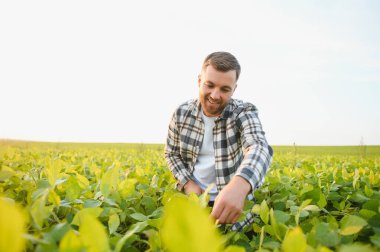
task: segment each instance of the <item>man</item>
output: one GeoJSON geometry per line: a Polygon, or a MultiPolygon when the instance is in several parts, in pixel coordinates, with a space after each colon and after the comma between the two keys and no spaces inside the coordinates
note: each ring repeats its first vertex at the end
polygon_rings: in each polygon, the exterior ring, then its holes
{"type": "Polygon", "coordinates": [[[213,206],[211,216],[223,224],[234,224],[231,230],[240,230],[253,221],[250,213],[243,222],[237,222],[243,210],[245,199],[253,200],[253,191],[264,182],[264,177],[269,167],[272,157],[272,148],[268,145],[257,114],[257,110],[254,105],[237,100],[231,98],[237,86],[237,81],[240,74],[240,66],[236,58],[228,52],[216,52],[207,56],[203,63],[201,74],[198,76],[199,98],[185,102],[177,108],[172,117],[169,127],[167,141],[165,149],[165,157],[171,171],[178,182],[176,187],[187,194],[193,193],[202,194],[209,184],[216,183],[210,192],[210,201],[213,206]]]}

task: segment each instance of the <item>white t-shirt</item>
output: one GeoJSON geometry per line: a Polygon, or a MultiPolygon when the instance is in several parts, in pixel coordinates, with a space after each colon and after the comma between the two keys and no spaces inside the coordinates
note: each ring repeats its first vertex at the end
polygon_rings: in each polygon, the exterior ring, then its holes
{"type": "Polygon", "coordinates": [[[218,193],[215,183],[216,183],[215,164],[215,158],[213,140],[213,129],[215,125],[215,117],[206,117],[201,109],[201,113],[205,128],[204,136],[201,148],[196,161],[193,174],[196,183],[204,190],[211,184],[214,183],[214,186],[209,193],[210,195],[210,201],[214,201],[218,193]]]}

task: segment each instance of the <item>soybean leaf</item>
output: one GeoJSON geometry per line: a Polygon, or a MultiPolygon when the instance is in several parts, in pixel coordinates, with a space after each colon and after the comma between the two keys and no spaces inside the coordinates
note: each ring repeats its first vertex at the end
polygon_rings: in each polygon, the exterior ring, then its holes
{"type": "Polygon", "coordinates": [[[117,242],[115,250],[116,252],[120,252],[124,244],[130,237],[136,233],[140,232],[145,228],[147,227],[147,223],[145,222],[139,222],[137,223],[132,225],[130,228],[122,238],[117,242]]]}
{"type": "Polygon", "coordinates": [[[134,213],[129,216],[138,221],[145,221],[149,218],[141,213],[134,213]]]}
{"type": "Polygon", "coordinates": [[[269,209],[267,204],[265,200],[263,200],[260,206],[260,217],[265,224],[268,224],[269,218],[269,209]]]}
{"type": "Polygon", "coordinates": [[[320,223],[315,226],[316,232],[315,237],[317,242],[325,246],[332,247],[338,245],[340,241],[340,238],[338,234],[335,230],[330,227],[328,223],[320,223]]]}
{"type": "Polygon", "coordinates": [[[80,238],[83,244],[87,251],[92,252],[105,252],[110,251],[107,235],[105,231],[104,227],[97,219],[97,218],[90,214],[83,214],[79,217],[80,219],[80,227],[79,225],[80,238]]]}
{"type": "Polygon", "coordinates": [[[216,252],[221,250],[222,241],[206,210],[196,203],[183,198],[175,198],[168,202],[164,209],[163,226],[161,229],[161,236],[165,246],[169,251],[176,252],[182,252],[203,251],[216,252]]]}
{"type": "Polygon", "coordinates": [[[76,234],[75,231],[71,230],[69,230],[65,235],[61,241],[59,247],[59,251],[62,252],[81,252],[85,249],[79,237],[79,234],[76,234]]]}
{"type": "Polygon", "coordinates": [[[82,216],[87,215],[85,216],[89,215],[93,216],[95,218],[99,216],[103,211],[103,209],[99,208],[85,208],[81,210],[75,215],[73,220],[71,224],[79,226],[80,225],[80,221],[82,217],[82,216]]]}
{"type": "Polygon", "coordinates": [[[380,234],[376,234],[372,236],[371,235],[370,239],[372,243],[376,245],[376,246],[380,248],[380,234]]]}
{"type": "Polygon", "coordinates": [[[110,215],[108,223],[109,231],[110,234],[112,234],[116,231],[120,224],[120,220],[118,214],[115,213],[115,214],[110,215]]]}
{"type": "Polygon", "coordinates": [[[282,244],[282,248],[284,252],[301,252],[306,251],[307,246],[306,239],[302,230],[299,226],[288,232],[285,237],[282,244]]]}
{"type": "Polygon", "coordinates": [[[350,235],[358,233],[363,227],[367,225],[367,222],[363,219],[357,216],[353,215],[345,215],[340,222],[340,228],[341,226],[340,234],[345,235],[350,235]]]}
{"type": "Polygon", "coordinates": [[[1,225],[0,226],[0,251],[14,251],[16,252],[23,251],[25,242],[22,236],[25,231],[25,217],[22,213],[20,209],[13,204],[2,198],[0,198],[0,221],[1,225]]]}

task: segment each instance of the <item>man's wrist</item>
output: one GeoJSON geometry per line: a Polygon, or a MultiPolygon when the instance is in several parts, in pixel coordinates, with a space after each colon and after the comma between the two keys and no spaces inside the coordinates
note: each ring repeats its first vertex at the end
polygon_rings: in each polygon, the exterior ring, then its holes
{"type": "Polygon", "coordinates": [[[246,179],[242,177],[237,175],[236,177],[235,175],[231,181],[233,184],[235,186],[246,196],[250,193],[252,189],[251,185],[246,179]]]}
{"type": "Polygon", "coordinates": [[[185,189],[189,186],[193,185],[195,182],[192,180],[188,180],[183,186],[184,190],[185,189]]]}

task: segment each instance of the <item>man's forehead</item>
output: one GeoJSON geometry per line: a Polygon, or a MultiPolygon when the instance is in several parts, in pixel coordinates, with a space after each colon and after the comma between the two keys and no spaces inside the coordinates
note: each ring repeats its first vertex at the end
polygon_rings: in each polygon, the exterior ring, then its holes
{"type": "Polygon", "coordinates": [[[224,86],[234,87],[236,83],[236,72],[235,70],[231,70],[226,72],[216,71],[217,70],[209,72],[210,71],[205,72],[204,70],[201,75],[201,79],[205,82],[212,84],[224,86]]]}

